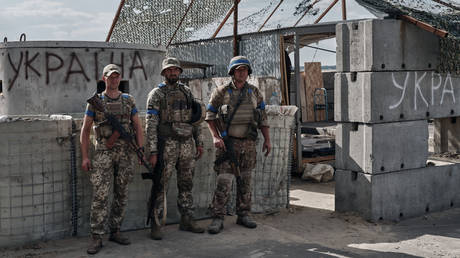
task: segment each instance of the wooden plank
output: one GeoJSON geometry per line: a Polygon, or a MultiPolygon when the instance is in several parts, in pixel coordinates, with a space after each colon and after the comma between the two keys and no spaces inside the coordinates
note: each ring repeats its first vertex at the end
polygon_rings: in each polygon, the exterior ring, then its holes
{"type": "Polygon", "coordinates": [[[335,159],[335,155],[330,155],[326,156],[322,156],[307,158],[302,158],[302,164],[309,163],[317,163],[323,161],[328,161],[333,160],[335,159]]]}
{"type": "Polygon", "coordinates": [[[306,122],[308,121],[307,116],[307,109],[306,98],[305,79],[304,72],[301,72],[300,75],[300,93],[297,94],[300,94],[300,98],[301,118],[302,122],[306,122]]]}
{"type": "MultiPolygon", "coordinates": [[[[303,122],[315,122],[314,105],[314,101],[313,97],[316,88],[323,88],[323,78],[321,70],[321,62],[304,62],[305,73],[305,77],[304,81],[305,85],[305,92],[307,115],[307,120],[303,122]]],[[[317,121],[321,121],[325,120],[325,110],[318,110],[317,113],[317,121]]]]}
{"type": "Polygon", "coordinates": [[[280,35],[280,62],[281,82],[281,98],[282,96],[281,104],[284,105],[289,105],[289,95],[287,77],[286,69],[286,65],[284,41],[284,36],[280,35]]]}

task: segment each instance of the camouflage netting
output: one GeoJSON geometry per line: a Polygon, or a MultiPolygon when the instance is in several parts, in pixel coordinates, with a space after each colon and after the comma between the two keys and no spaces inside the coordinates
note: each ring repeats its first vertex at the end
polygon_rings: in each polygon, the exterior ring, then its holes
{"type": "Polygon", "coordinates": [[[447,72],[460,74],[460,5],[447,0],[442,1],[432,0],[357,0],[357,2],[367,8],[372,12],[377,13],[385,13],[391,16],[408,15],[416,19],[448,32],[448,37],[440,39],[440,65],[438,68],[439,72],[447,72]]]}
{"type": "MultiPolygon", "coordinates": [[[[118,21],[115,27],[110,41],[115,42],[119,42],[136,43],[158,45],[167,45],[175,30],[192,0],[126,0],[118,21]]],[[[192,6],[175,36],[173,43],[185,41],[196,30],[214,21],[226,13],[232,7],[234,0],[195,0],[192,6]]]]}
{"type": "MultiPolygon", "coordinates": [[[[125,4],[121,11],[119,19],[114,29],[110,41],[115,42],[140,43],[158,45],[167,45],[192,0],[126,0],[125,4]]],[[[195,0],[183,23],[171,43],[176,43],[210,38],[216,30],[228,11],[232,8],[235,0],[195,0]]],[[[267,17],[278,4],[280,0],[246,0],[240,2],[238,10],[239,24],[238,33],[242,34],[257,31],[267,17]]],[[[317,0],[296,0],[296,4],[291,3],[283,5],[264,27],[264,30],[292,26],[297,18],[303,16],[306,10],[306,17],[301,24],[309,23],[308,18],[318,16],[320,9],[311,5],[317,0]]],[[[218,37],[233,35],[233,16],[230,17],[220,31],[218,37]]]]}

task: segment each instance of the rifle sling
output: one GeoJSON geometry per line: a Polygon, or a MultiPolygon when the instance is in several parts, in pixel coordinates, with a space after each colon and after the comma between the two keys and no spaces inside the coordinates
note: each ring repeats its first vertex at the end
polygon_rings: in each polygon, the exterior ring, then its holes
{"type": "MultiPolygon", "coordinates": [[[[240,94],[239,94],[237,102],[233,111],[230,115],[228,120],[226,124],[226,132],[228,133],[232,121],[237,110],[241,104],[244,98],[244,93],[246,89],[246,87],[243,87],[241,90],[240,94]]],[[[229,156],[228,149],[224,156],[219,157],[221,158],[216,159],[215,164],[218,165],[229,159],[229,156]]],[[[228,135],[224,137],[229,137],[228,135]]],[[[232,144],[232,142],[229,143],[232,144]]]]}
{"type": "Polygon", "coordinates": [[[231,123],[237,110],[241,104],[244,98],[244,92],[246,88],[247,87],[243,87],[241,90],[240,94],[239,94],[237,102],[233,111],[230,115],[228,121],[226,125],[226,131],[228,134],[228,131],[231,125],[231,123]]]}

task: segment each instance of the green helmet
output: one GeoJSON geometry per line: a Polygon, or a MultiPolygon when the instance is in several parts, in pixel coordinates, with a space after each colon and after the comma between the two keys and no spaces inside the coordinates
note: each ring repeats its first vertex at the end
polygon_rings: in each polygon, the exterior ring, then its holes
{"type": "Polygon", "coordinates": [[[252,70],[250,62],[245,56],[234,56],[230,61],[228,68],[228,73],[229,75],[233,75],[236,68],[242,65],[244,65],[248,67],[248,74],[250,75],[252,72],[252,70]]]}
{"type": "Polygon", "coordinates": [[[163,75],[165,69],[172,67],[176,67],[180,69],[182,74],[183,70],[178,59],[173,57],[166,57],[162,62],[162,69],[160,74],[163,75]]]}

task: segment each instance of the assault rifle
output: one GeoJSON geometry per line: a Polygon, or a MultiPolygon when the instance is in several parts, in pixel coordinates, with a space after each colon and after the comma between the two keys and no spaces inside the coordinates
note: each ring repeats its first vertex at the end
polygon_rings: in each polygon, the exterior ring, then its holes
{"type": "Polygon", "coordinates": [[[224,162],[224,161],[228,160],[234,174],[236,178],[237,184],[238,185],[240,185],[241,181],[240,167],[234,148],[232,139],[228,136],[224,136],[223,139],[225,145],[226,151],[223,156],[222,156],[214,162],[218,165],[224,162]]]}
{"type": "MultiPolygon", "coordinates": [[[[107,112],[100,98],[96,92],[92,97],[87,100],[87,103],[91,104],[97,111],[105,113],[103,114],[107,122],[111,125],[113,132],[106,143],[107,148],[112,148],[115,142],[120,138],[125,140],[129,144],[130,148],[134,151],[144,167],[149,171],[146,173],[142,173],[141,175],[143,179],[148,179],[152,180],[151,194],[148,206],[147,226],[148,225],[152,216],[152,210],[155,205],[156,195],[160,188],[160,180],[162,168],[159,161],[155,167],[156,168],[151,167],[149,162],[145,160],[143,152],[136,142],[133,136],[127,132],[115,116],[107,112]]],[[[159,221],[156,217],[156,221],[159,221]]]]}
{"type": "MultiPolygon", "coordinates": [[[[148,203],[147,220],[146,224],[149,225],[151,217],[153,217],[154,221],[157,225],[160,225],[160,220],[159,222],[158,214],[152,212],[156,211],[155,207],[156,203],[157,194],[162,190],[161,179],[162,172],[164,168],[163,156],[162,155],[164,147],[164,141],[159,139],[158,146],[159,153],[157,163],[155,166],[154,170],[148,173],[142,173],[141,175],[143,180],[152,180],[152,185],[150,193],[150,197],[148,203]]],[[[163,222],[166,218],[166,211],[167,207],[166,204],[166,200],[163,200],[164,209],[163,212],[163,222]]],[[[164,198],[166,197],[164,194],[164,198]]]]}
{"type": "MultiPolygon", "coordinates": [[[[238,160],[236,156],[232,139],[228,135],[222,136],[226,150],[226,152],[220,158],[216,159],[215,164],[218,165],[222,163],[227,160],[229,160],[229,163],[236,178],[237,186],[241,185],[241,179],[240,168],[238,160]]],[[[233,111],[227,119],[225,132],[229,133],[229,129],[234,116],[237,110],[241,104],[243,100],[246,87],[241,89],[241,90],[236,104],[233,111]]],[[[238,191],[241,187],[237,187],[238,191]]]]}

